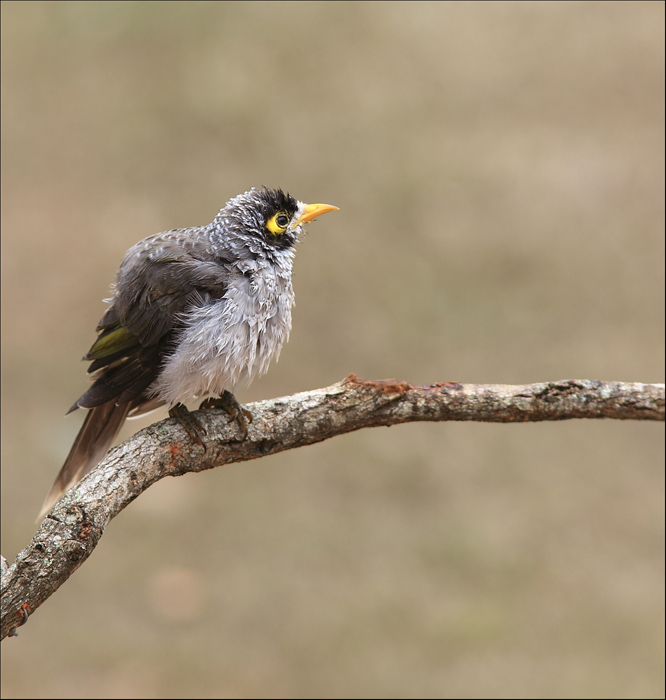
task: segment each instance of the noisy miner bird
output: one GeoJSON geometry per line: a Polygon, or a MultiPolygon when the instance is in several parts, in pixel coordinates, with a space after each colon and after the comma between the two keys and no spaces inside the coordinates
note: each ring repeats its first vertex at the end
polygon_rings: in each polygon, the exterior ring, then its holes
{"type": "Polygon", "coordinates": [[[45,500],[40,517],[47,513],[58,499],[104,457],[126,418],[140,415],[166,403],[193,439],[201,442],[199,425],[182,402],[195,397],[213,395],[200,408],[222,407],[236,420],[244,439],[250,414],[239,406],[230,389],[264,373],[289,336],[293,303],[292,272],[295,246],[303,232],[303,224],[339,208],[325,204],[305,204],[279,189],[254,188],[231,199],[209,225],[168,231],[145,238],[127,251],[117,274],[113,297],[97,328],[98,338],[83,359],[92,363],[87,371],[94,374],[92,385],[69,410],[90,409],[67,458],[45,500]]]}

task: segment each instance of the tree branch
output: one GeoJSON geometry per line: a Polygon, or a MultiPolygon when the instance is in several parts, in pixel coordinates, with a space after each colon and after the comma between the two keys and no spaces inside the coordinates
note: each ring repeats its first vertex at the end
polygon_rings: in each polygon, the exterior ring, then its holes
{"type": "Polygon", "coordinates": [[[418,421],[524,422],[581,418],[611,418],[625,420],[665,420],[664,385],[580,380],[568,380],[520,386],[446,383],[416,386],[395,380],[367,381],[352,375],[330,387],[247,405],[253,417],[246,440],[239,441],[238,427],[220,410],[210,409],[196,413],[207,432],[204,449],[192,443],[174,418],[150,425],[111,451],[104,460],[60,500],[42,523],[32,541],[2,575],[1,638],[11,635],[91,554],[109,521],[158,479],[258,458],[363,428],[418,421]]]}

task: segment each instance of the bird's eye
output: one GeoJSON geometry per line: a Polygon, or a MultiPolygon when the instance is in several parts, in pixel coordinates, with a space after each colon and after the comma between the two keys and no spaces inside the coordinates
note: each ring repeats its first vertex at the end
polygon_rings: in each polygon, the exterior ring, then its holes
{"type": "Polygon", "coordinates": [[[290,219],[284,212],[278,212],[267,221],[266,228],[275,235],[279,235],[285,232],[288,226],[290,219]]]}

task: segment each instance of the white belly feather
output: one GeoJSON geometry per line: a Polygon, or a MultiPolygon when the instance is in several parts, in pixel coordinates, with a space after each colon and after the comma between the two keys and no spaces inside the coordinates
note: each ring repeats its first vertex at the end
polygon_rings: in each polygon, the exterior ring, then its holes
{"type": "Polygon", "coordinates": [[[167,360],[150,392],[161,401],[172,404],[208,394],[217,395],[240,384],[245,384],[266,371],[272,359],[276,358],[291,329],[291,310],[294,299],[291,281],[291,255],[285,266],[262,267],[261,274],[253,275],[234,274],[224,297],[214,303],[191,309],[185,316],[185,326],[175,351],[167,360]]]}

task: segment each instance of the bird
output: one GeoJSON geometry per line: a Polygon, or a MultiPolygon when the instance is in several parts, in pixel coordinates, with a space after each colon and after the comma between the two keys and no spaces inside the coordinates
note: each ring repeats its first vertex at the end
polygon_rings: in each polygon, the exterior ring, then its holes
{"type": "Polygon", "coordinates": [[[201,426],[183,403],[189,399],[208,396],[199,408],[223,408],[237,424],[244,440],[251,414],[238,403],[231,390],[266,372],[272,360],[277,358],[290,333],[294,297],[292,278],[295,247],[304,232],[304,225],[319,216],[339,209],[331,204],[306,204],[281,189],[253,188],[230,199],[208,226],[175,229],[149,236],[131,247],[123,257],[107,308],[96,329],[97,338],[83,359],[90,362],[91,386],[68,410],[87,409],[85,420],[43,504],[40,519],[105,456],[126,418],[144,414],[166,404],[194,441],[201,443],[201,426]]]}

